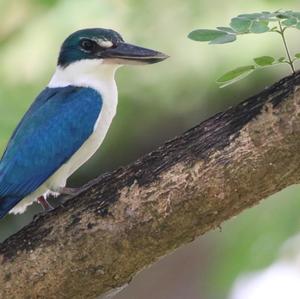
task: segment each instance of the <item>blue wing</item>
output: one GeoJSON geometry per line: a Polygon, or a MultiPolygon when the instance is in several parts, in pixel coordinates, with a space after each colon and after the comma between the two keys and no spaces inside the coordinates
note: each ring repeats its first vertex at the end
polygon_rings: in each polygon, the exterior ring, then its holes
{"type": "Polygon", "coordinates": [[[92,133],[94,126],[102,107],[102,99],[98,92],[93,89],[80,87],[69,86],[61,88],[47,88],[40,94],[24,116],[14,132],[8,144],[4,154],[0,162],[0,218],[2,217],[22,199],[34,191],[42,184],[63,164],[75,153],[92,133]]]}

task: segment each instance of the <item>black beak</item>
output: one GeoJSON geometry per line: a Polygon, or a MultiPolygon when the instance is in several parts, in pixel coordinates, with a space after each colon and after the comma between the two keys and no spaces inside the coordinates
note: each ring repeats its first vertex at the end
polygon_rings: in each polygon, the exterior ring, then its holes
{"type": "Polygon", "coordinates": [[[153,50],[126,43],[122,42],[115,47],[107,49],[101,53],[101,57],[105,59],[114,59],[119,60],[120,64],[150,64],[159,62],[164,60],[168,58],[169,56],[163,53],[153,50]]]}

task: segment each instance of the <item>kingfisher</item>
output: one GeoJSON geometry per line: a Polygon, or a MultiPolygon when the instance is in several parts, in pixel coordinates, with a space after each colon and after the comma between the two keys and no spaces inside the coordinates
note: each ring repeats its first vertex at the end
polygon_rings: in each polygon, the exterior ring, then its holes
{"type": "Polygon", "coordinates": [[[94,154],[102,143],[116,113],[118,98],[118,92],[114,77],[117,69],[123,65],[153,64],[164,60],[169,57],[161,52],[126,43],[119,33],[111,29],[95,28],[78,30],[68,36],[61,46],[56,69],[48,85],[36,98],[15,129],[7,145],[0,162],[0,219],[8,213],[23,213],[29,205],[36,201],[42,205],[46,211],[52,208],[46,198],[51,194],[77,194],[75,189],[66,187],[67,179],[94,154]]]}

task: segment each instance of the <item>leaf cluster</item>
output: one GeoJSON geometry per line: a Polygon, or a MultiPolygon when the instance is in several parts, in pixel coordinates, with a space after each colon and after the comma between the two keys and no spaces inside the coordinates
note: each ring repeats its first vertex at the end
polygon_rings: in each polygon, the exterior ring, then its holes
{"type": "Polygon", "coordinates": [[[232,42],[236,40],[238,35],[253,33],[258,34],[273,31],[279,30],[277,23],[280,22],[285,27],[292,27],[296,28],[300,30],[300,12],[287,11],[283,12],[279,11],[273,12],[262,11],[264,12],[258,13],[241,14],[236,17],[232,18],[229,27],[218,27],[215,29],[198,29],[191,32],[188,36],[191,39],[197,41],[209,41],[210,44],[222,44],[232,42]]]}
{"type": "MultiPolygon", "coordinates": [[[[253,59],[254,63],[253,64],[244,66],[238,67],[226,73],[219,78],[218,78],[216,82],[221,86],[219,87],[224,87],[236,82],[244,78],[250,74],[254,71],[258,69],[261,69],[266,67],[275,66],[279,64],[284,64],[288,63],[288,62],[285,57],[281,57],[277,59],[271,56],[262,56],[253,59]]],[[[300,59],[300,53],[296,53],[295,56],[294,60],[299,59],[300,59]]]]}
{"type": "Polygon", "coordinates": [[[294,68],[293,64],[295,60],[300,59],[300,53],[295,54],[291,59],[287,46],[284,34],[285,30],[289,28],[295,28],[300,30],[300,12],[295,12],[290,10],[286,11],[277,10],[279,11],[271,12],[265,11],[257,13],[253,13],[241,14],[231,19],[229,26],[225,27],[216,27],[216,29],[198,29],[189,33],[188,37],[194,41],[209,42],[209,44],[224,44],[236,41],[238,36],[252,33],[255,34],[260,34],[268,32],[275,32],[281,34],[287,53],[287,57],[282,57],[276,58],[269,56],[263,56],[254,58],[254,64],[239,67],[225,74],[216,81],[223,87],[235,82],[245,77],[257,69],[282,64],[289,64],[294,72],[294,68]]]}

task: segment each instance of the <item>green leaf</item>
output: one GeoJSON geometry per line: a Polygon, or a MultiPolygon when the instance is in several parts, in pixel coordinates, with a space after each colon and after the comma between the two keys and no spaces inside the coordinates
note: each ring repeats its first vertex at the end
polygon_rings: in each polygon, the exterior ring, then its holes
{"type": "Polygon", "coordinates": [[[262,20],[273,21],[277,21],[276,16],[276,14],[275,13],[267,12],[262,12],[261,17],[258,19],[262,20]]]}
{"type": "Polygon", "coordinates": [[[267,66],[272,65],[275,60],[276,59],[270,56],[262,56],[260,57],[254,58],[255,63],[260,66],[267,66]]]}
{"type": "Polygon", "coordinates": [[[297,19],[295,18],[289,18],[281,22],[282,24],[289,27],[289,26],[293,26],[293,25],[297,24],[297,19]]]}
{"type": "Polygon", "coordinates": [[[232,18],[230,24],[231,28],[233,28],[236,32],[241,33],[245,33],[249,32],[249,29],[251,25],[251,20],[245,18],[237,17],[236,18],[232,18]]]}
{"type": "Polygon", "coordinates": [[[289,14],[280,12],[276,14],[276,17],[280,19],[288,19],[290,17],[289,14]]]}
{"type": "Polygon", "coordinates": [[[236,40],[236,35],[234,34],[228,34],[221,36],[209,42],[209,44],[221,44],[228,43],[232,42],[236,40]]]}
{"type": "Polygon", "coordinates": [[[284,57],[280,57],[279,59],[278,57],[278,62],[281,63],[285,63],[285,59],[287,58],[284,57]]]}
{"type": "Polygon", "coordinates": [[[217,27],[218,30],[223,31],[229,33],[235,33],[235,32],[232,28],[228,27],[217,27]]]}
{"type": "Polygon", "coordinates": [[[292,15],[293,16],[297,18],[298,19],[300,19],[300,12],[293,12],[292,15]]]}
{"type": "Polygon", "coordinates": [[[295,56],[297,59],[300,59],[300,53],[296,53],[295,56]]]}
{"type": "Polygon", "coordinates": [[[258,22],[264,25],[268,26],[269,22],[268,20],[261,20],[258,22]]]}
{"type": "Polygon", "coordinates": [[[216,39],[222,36],[227,35],[227,33],[223,31],[206,29],[197,29],[199,30],[195,30],[189,33],[188,38],[189,38],[196,41],[211,41],[216,39]]]}
{"type": "Polygon", "coordinates": [[[242,18],[250,20],[254,20],[265,16],[264,15],[263,13],[251,13],[249,14],[242,14],[238,15],[237,19],[238,18],[242,18]]]}
{"type": "Polygon", "coordinates": [[[285,16],[289,16],[287,17],[290,18],[294,17],[294,12],[291,10],[290,10],[283,12],[284,17],[285,16]]]}
{"type": "MultiPolygon", "coordinates": [[[[238,18],[247,19],[251,21],[266,21],[271,22],[278,21],[278,18],[276,17],[278,14],[282,14],[282,12],[274,12],[274,13],[266,11],[264,11],[260,13],[242,14],[238,15],[237,19],[238,18]]],[[[289,17],[293,17],[292,15],[289,17]]]]}
{"type": "Polygon", "coordinates": [[[245,66],[239,67],[226,73],[219,78],[217,79],[217,83],[221,84],[221,87],[231,84],[240,80],[248,75],[254,71],[255,67],[254,65],[247,65],[249,66],[245,66]]]}
{"type": "Polygon", "coordinates": [[[295,27],[300,30],[300,22],[298,23],[297,23],[295,27]]]}
{"type": "Polygon", "coordinates": [[[275,16],[275,13],[274,13],[267,11],[262,11],[262,14],[268,16],[275,16]]]}
{"type": "Polygon", "coordinates": [[[261,21],[254,21],[251,26],[250,28],[250,32],[255,33],[262,33],[270,31],[270,29],[266,23],[261,21]]]}

